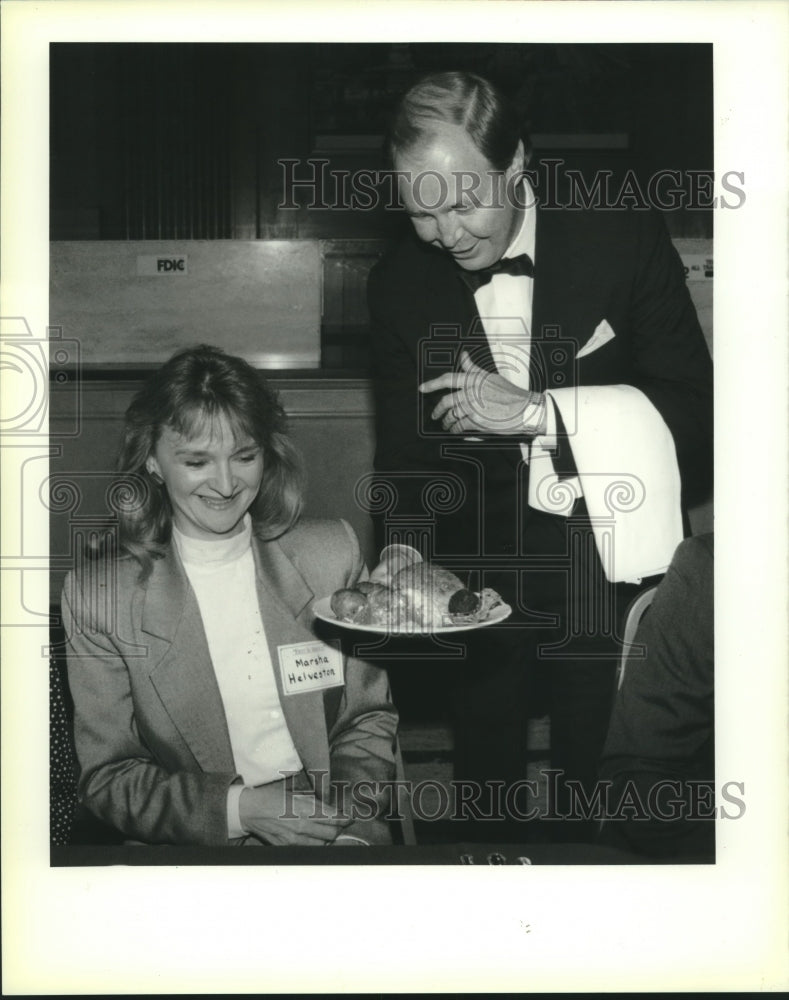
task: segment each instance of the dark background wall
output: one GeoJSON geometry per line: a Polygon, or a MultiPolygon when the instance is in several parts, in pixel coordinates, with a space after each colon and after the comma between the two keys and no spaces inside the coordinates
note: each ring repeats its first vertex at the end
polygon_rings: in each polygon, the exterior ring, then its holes
{"type": "MultiPolygon", "coordinates": [[[[279,208],[283,201],[283,159],[325,158],[327,171],[382,168],[381,137],[396,97],[424,71],[464,68],[489,76],[513,97],[541,156],[559,157],[586,170],[632,167],[643,180],[662,169],[712,171],[712,45],[691,44],[514,44],[490,43],[292,44],[59,44],[51,46],[52,239],[149,239],[384,238],[395,235],[403,221],[397,212],[308,208],[310,192],[299,192],[300,209],[279,208]]],[[[684,207],[666,213],[672,236],[712,238],[712,212],[684,207]]],[[[326,198],[333,201],[334,185],[327,185],[326,198]]]]}

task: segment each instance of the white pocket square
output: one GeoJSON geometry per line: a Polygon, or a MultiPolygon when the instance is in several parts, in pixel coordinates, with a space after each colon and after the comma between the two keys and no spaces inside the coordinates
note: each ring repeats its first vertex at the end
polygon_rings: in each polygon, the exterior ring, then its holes
{"type": "Polygon", "coordinates": [[[590,339],[577,354],[575,358],[579,359],[589,354],[598,349],[616,336],[609,323],[604,319],[598,325],[590,339]]]}

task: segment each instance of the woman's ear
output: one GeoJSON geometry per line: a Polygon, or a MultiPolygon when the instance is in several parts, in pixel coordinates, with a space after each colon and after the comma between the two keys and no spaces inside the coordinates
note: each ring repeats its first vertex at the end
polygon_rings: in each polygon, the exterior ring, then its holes
{"type": "Polygon", "coordinates": [[[151,455],[147,459],[145,464],[146,470],[154,481],[158,484],[163,483],[163,478],[161,475],[159,464],[155,456],[151,455]]]}

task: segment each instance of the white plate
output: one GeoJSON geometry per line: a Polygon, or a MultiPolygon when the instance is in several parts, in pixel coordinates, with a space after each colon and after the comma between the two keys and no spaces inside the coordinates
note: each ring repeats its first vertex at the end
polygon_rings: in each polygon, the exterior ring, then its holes
{"type": "Polygon", "coordinates": [[[413,636],[440,635],[473,630],[500,623],[510,616],[512,612],[511,606],[504,604],[499,605],[492,609],[488,618],[484,621],[468,624],[443,626],[420,630],[416,628],[405,630],[394,630],[382,625],[369,625],[357,624],[339,620],[331,609],[331,598],[327,597],[316,602],[312,609],[316,617],[331,624],[361,632],[408,637],[413,636]]]}

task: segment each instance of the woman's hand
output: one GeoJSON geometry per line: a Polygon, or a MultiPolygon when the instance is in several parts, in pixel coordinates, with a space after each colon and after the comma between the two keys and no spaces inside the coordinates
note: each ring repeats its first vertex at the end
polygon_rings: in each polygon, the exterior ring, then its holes
{"type": "Polygon", "coordinates": [[[350,818],[336,812],[333,807],[319,799],[312,792],[294,792],[286,787],[284,782],[277,782],[267,785],[245,789],[241,794],[239,802],[239,814],[243,828],[249,833],[272,845],[278,846],[295,845],[322,846],[333,842],[339,833],[352,822],[350,818]]]}

